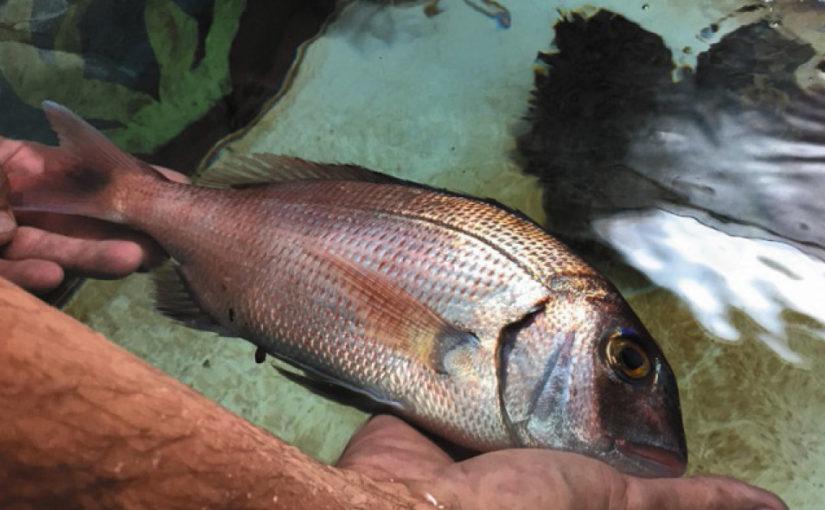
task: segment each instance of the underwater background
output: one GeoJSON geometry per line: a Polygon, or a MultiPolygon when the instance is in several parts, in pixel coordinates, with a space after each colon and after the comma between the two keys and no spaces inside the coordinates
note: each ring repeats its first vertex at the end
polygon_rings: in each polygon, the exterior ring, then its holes
{"type": "MultiPolygon", "coordinates": [[[[815,509],[825,500],[825,341],[825,94],[825,4],[813,0],[701,1],[501,1],[501,8],[470,0],[432,2],[207,0],[0,0],[0,135],[56,142],[38,106],[46,98],[62,102],[103,130],[120,146],[153,162],[199,176],[228,153],[272,152],[321,161],[354,163],[411,180],[504,202],[543,224],[614,281],[662,347],[679,380],[691,471],[731,475],[779,493],[792,508],[815,509]]],[[[255,363],[253,344],[183,328],[154,311],[149,275],[138,274],[121,281],[77,281],[48,297],[75,317],[233,411],[323,461],[334,462],[351,435],[369,416],[363,409],[312,391],[272,367],[278,362],[255,363]]]]}

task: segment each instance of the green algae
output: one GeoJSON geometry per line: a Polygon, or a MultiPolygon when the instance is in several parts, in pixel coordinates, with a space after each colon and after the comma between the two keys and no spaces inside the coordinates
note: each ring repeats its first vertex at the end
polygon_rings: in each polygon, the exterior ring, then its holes
{"type": "MultiPolygon", "coordinates": [[[[151,153],[177,135],[188,125],[201,117],[231,89],[229,74],[229,54],[245,4],[245,0],[216,0],[213,9],[213,20],[205,39],[205,54],[199,62],[194,62],[198,41],[197,28],[194,20],[170,0],[147,0],[144,14],[148,36],[160,69],[158,97],[115,83],[89,78],[84,75],[84,57],[82,53],[79,20],[91,1],[83,0],[69,6],[56,33],[54,50],[44,51],[32,44],[24,21],[0,33],[0,61],[4,62],[2,73],[16,95],[28,105],[38,107],[43,100],[49,99],[65,104],[81,116],[122,126],[105,129],[106,135],[127,151],[144,154],[151,153]]],[[[5,19],[25,19],[33,14],[34,0],[23,0],[4,6],[5,19]]]]}

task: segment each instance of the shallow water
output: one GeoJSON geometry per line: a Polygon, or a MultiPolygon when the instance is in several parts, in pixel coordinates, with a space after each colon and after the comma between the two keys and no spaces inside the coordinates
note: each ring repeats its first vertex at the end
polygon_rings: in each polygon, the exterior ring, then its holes
{"type": "MultiPolygon", "coordinates": [[[[819,377],[825,367],[825,318],[822,204],[823,186],[822,104],[812,90],[825,84],[825,76],[817,67],[825,50],[825,8],[812,1],[735,2],[586,2],[509,1],[510,29],[457,0],[443,0],[438,16],[425,17],[422,2],[352,2],[303,51],[280,93],[253,122],[213,153],[263,151],[289,154],[315,160],[352,162],[421,182],[495,199],[521,210],[564,238],[615,282],[659,342],[678,376],[692,472],[715,472],[739,477],[778,492],[794,508],[816,509],[825,499],[825,389],[819,377]],[[588,24],[600,7],[624,17],[604,16],[602,26],[588,24]],[[536,70],[546,93],[532,96],[536,70]],[[553,47],[554,24],[567,32],[553,47]],[[531,96],[541,99],[527,122],[531,96]],[[538,51],[556,55],[537,62],[538,51]],[[583,13],[580,22],[569,13],[583,13]]],[[[309,392],[266,364],[254,364],[252,344],[184,329],[153,312],[148,277],[139,274],[120,282],[87,282],[65,310],[215,400],[324,461],[332,462],[367,414],[309,392]]]]}

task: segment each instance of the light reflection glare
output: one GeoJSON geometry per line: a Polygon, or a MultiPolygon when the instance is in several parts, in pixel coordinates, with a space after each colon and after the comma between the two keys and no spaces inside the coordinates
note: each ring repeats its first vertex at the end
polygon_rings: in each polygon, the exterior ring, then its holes
{"type": "Polygon", "coordinates": [[[820,334],[825,323],[825,262],[807,255],[793,247],[779,242],[733,236],[715,230],[694,219],[659,210],[652,210],[640,213],[628,213],[595,220],[592,226],[598,235],[623,255],[627,262],[642,272],[656,284],[669,290],[684,300],[701,324],[716,337],[726,340],[739,340],[742,335],[731,320],[730,312],[734,309],[740,310],[763,329],[756,336],[783,359],[793,364],[804,364],[805,360],[789,346],[787,326],[782,317],[783,310],[790,309],[818,320],[820,334]]]}
{"type": "Polygon", "coordinates": [[[816,128],[806,131],[793,130],[790,119],[796,118],[794,113],[775,114],[771,109],[739,110],[728,108],[714,109],[714,103],[697,102],[691,106],[692,117],[682,113],[662,114],[650,121],[649,136],[636,136],[631,143],[624,165],[658,186],[652,189],[641,186],[622,190],[624,197],[609,194],[604,202],[632,207],[655,207],[695,217],[704,223],[738,236],[751,236],[750,228],[763,231],[758,236],[786,242],[805,252],[825,260],[825,231],[821,219],[825,214],[825,203],[822,198],[825,187],[825,111],[820,93],[796,98],[794,106],[817,118],[816,128]]]}

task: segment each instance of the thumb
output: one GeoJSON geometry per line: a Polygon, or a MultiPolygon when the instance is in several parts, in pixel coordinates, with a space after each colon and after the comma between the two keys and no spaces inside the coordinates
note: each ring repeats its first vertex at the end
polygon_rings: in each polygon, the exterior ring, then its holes
{"type": "Polygon", "coordinates": [[[341,468],[357,471],[376,480],[416,480],[429,479],[439,470],[445,466],[453,463],[452,459],[429,439],[398,418],[386,415],[379,415],[367,422],[352,438],[336,465],[341,468]]]}
{"type": "Polygon", "coordinates": [[[699,476],[675,479],[646,479],[627,477],[627,509],[642,510],[666,508],[679,509],[701,509],[714,510],[718,509],[745,510],[784,510],[788,508],[781,499],[771,493],[734,479],[720,476],[699,476]]]}

